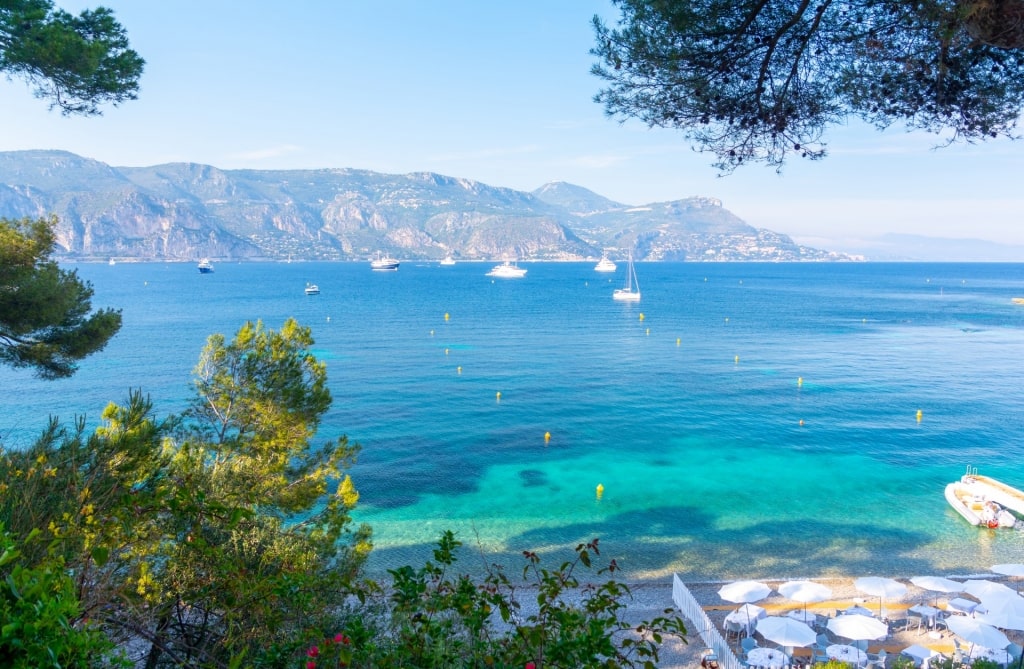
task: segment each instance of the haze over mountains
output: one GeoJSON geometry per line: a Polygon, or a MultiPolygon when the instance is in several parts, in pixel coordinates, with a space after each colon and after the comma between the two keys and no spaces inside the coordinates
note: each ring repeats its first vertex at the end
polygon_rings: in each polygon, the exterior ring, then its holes
{"type": "Polygon", "coordinates": [[[774,261],[847,260],[847,256],[798,245],[786,235],[750,226],[713,199],[700,197],[636,206],[614,202],[579,186],[554,182],[529,193],[431,173],[395,175],[352,169],[288,170],[223,170],[207,165],[180,163],[143,167],[117,167],[62,151],[0,152],[0,216],[9,218],[59,216],[58,241],[63,256],[80,260],[116,259],[190,261],[203,257],[231,260],[364,260],[380,251],[405,260],[434,260],[450,254],[461,260],[521,259],[576,260],[599,257],[604,252],[621,259],[631,250],[638,260],[699,261],[748,260],[774,261]]]}

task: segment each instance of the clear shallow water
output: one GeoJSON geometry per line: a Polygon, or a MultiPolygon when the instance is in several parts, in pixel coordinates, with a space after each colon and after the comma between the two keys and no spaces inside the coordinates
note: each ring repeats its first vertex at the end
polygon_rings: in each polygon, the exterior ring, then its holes
{"type": "Polygon", "coordinates": [[[233,334],[246,319],[260,319],[275,328],[291,315],[314,330],[317,354],[326,361],[335,402],[320,431],[324,439],[344,434],[364,447],[353,475],[361,496],[357,517],[375,528],[374,570],[423,561],[441,529],[453,529],[468,546],[465,568],[477,565],[476,548],[490,561],[515,561],[523,549],[555,550],[561,560],[577,542],[600,536],[606,557],[614,557],[631,577],[659,577],[676,570],[691,580],[848,574],[976,573],[995,563],[1024,561],[1024,532],[979,530],[964,523],[943,500],[942,488],[969,464],[1024,489],[1024,389],[1024,308],[1010,301],[1024,294],[1024,265],[890,264],[640,264],[641,304],[615,303],[610,294],[624,278],[593,273],[592,264],[530,264],[523,280],[493,280],[484,276],[491,264],[403,265],[398,272],[371,272],[367,264],[218,264],[216,274],[200,276],[193,265],[142,264],[82,265],[77,269],[96,289],[95,305],[123,308],[123,332],[71,380],[46,383],[0,368],[0,433],[8,445],[23,442],[41,431],[47,414],[95,420],[107,401],[124,401],[130,387],[150,392],[161,414],[179,409],[190,391],[190,372],[209,333],[233,334]],[[321,296],[304,296],[305,281],[319,283],[321,296]]]}

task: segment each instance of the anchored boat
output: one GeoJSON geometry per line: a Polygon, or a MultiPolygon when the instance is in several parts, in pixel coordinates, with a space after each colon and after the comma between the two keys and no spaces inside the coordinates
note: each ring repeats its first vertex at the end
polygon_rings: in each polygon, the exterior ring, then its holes
{"type": "Polygon", "coordinates": [[[945,491],[945,496],[950,505],[971,524],[993,528],[1000,527],[1012,527],[1017,523],[1014,513],[1024,515],[1024,492],[990,477],[977,474],[977,468],[968,466],[966,472],[960,479],[947,485],[945,491]]]}

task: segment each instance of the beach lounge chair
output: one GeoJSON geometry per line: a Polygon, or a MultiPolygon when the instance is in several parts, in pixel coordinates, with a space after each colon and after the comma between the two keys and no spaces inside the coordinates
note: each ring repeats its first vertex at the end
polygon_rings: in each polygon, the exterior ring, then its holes
{"type": "Polygon", "coordinates": [[[736,640],[740,639],[746,631],[745,627],[741,622],[726,621],[724,626],[726,641],[728,641],[734,636],[736,640]]]}

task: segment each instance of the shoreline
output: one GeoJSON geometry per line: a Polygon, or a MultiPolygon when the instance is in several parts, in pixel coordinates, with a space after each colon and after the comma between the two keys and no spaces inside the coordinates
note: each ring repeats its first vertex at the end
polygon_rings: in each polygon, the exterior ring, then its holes
{"type": "MultiPolygon", "coordinates": [[[[693,622],[683,616],[672,601],[672,580],[653,580],[627,581],[616,579],[629,586],[633,597],[627,600],[621,617],[632,624],[663,615],[666,608],[684,619],[687,632],[686,643],[670,638],[665,639],[660,653],[659,669],[694,669],[700,666],[701,652],[707,647],[697,632],[693,622]]],[[[855,577],[826,577],[801,579],[756,579],[772,587],[771,595],[754,603],[767,610],[769,615],[778,615],[790,610],[802,609],[804,605],[779,594],[775,588],[788,580],[810,580],[832,588],[832,597],[826,601],[807,604],[807,610],[820,614],[834,614],[836,610],[859,604],[876,612],[880,598],[864,594],[854,586],[855,577]]],[[[875,652],[883,646],[891,658],[910,645],[918,644],[950,656],[954,650],[952,634],[948,631],[926,632],[911,629],[899,631],[882,640],[869,642],[869,652],[875,652]]],[[[741,605],[721,600],[717,591],[732,580],[709,580],[688,582],[684,580],[685,585],[720,632],[725,616],[741,605]]],[[[925,590],[910,583],[909,577],[894,577],[908,587],[903,597],[884,599],[886,613],[901,613],[911,606],[924,602],[931,604],[937,600],[940,610],[949,598],[966,595],[959,593],[944,594],[925,590]]],[[[982,572],[969,575],[947,576],[956,580],[987,579],[1017,589],[1024,584],[1024,579],[1018,581],[1012,577],[982,572]]],[[[1011,642],[1024,645],[1024,631],[1003,630],[1011,642]]],[[[809,651],[797,648],[794,655],[809,655],[809,651]]],[[[778,645],[761,641],[761,645],[774,647],[778,645]]]]}

